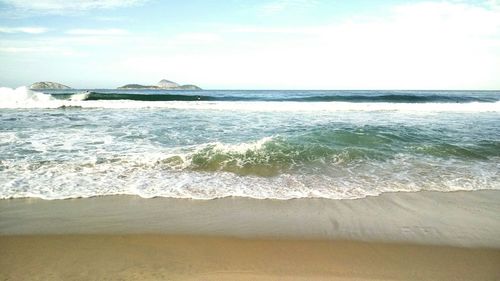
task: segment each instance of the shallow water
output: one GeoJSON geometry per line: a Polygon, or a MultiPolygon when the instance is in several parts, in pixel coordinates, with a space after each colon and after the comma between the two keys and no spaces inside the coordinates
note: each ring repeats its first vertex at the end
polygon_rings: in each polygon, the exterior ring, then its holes
{"type": "Polygon", "coordinates": [[[35,92],[22,88],[16,89],[0,88],[0,198],[36,197],[54,199],[116,194],[134,194],[144,197],[158,196],[207,199],[230,196],[283,199],[309,197],[341,199],[358,198],[387,192],[433,190],[440,191],[500,189],[500,92],[368,91],[155,91],[82,90],[35,92]]]}

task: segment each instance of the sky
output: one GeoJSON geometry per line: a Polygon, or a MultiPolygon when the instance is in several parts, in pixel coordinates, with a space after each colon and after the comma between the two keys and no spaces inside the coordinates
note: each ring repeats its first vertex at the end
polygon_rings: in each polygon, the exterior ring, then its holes
{"type": "Polygon", "coordinates": [[[164,0],[0,0],[0,87],[18,87],[38,81],[54,81],[76,88],[112,88],[131,83],[153,85],[163,78],[182,84],[195,84],[205,89],[437,89],[459,90],[463,89],[500,90],[500,0],[472,1],[436,1],[360,0],[354,1],[316,0],[192,0],[176,1],[164,0]]]}

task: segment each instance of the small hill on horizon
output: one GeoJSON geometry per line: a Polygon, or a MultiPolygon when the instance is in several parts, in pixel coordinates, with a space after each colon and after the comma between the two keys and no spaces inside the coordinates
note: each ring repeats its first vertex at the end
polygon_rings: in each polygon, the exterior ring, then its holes
{"type": "Polygon", "coordinates": [[[156,90],[154,89],[161,90],[165,89],[172,90],[202,90],[201,88],[195,85],[179,85],[179,84],[166,79],[162,79],[156,84],[158,85],[151,85],[131,84],[127,84],[116,89],[149,89],[156,90]]]}
{"type": "Polygon", "coordinates": [[[180,87],[180,85],[174,82],[164,79],[162,79],[162,80],[158,82],[157,86],[161,88],[173,88],[180,87]]]}
{"type": "Polygon", "coordinates": [[[71,89],[71,87],[59,83],[53,82],[44,81],[42,82],[36,82],[30,85],[30,89],[71,89]]]}

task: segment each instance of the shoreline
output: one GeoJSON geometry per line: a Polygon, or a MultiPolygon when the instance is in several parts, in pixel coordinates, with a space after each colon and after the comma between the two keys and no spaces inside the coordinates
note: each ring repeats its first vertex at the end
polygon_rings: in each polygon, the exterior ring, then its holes
{"type": "Polygon", "coordinates": [[[334,198],[318,197],[301,197],[279,198],[265,198],[246,196],[238,196],[232,195],[221,197],[208,198],[188,197],[173,197],[163,196],[143,197],[139,194],[111,194],[97,195],[86,197],[50,198],[36,197],[16,197],[0,198],[0,202],[4,200],[31,200],[54,201],[76,200],[85,199],[94,199],[106,197],[136,197],[147,200],[156,199],[181,200],[208,201],[233,199],[271,201],[282,201],[305,200],[329,200],[333,201],[350,200],[362,200],[370,198],[375,198],[381,196],[388,196],[385,194],[389,194],[422,193],[447,193],[454,194],[452,193],[485,192],[493,192],[500,191],[500,189],[480,189],[476,190],[459,190],[443,191],[431,190],[407,191],[403,190],[399,191],[384,191],[378,194],[368,194],[363,197],[334,198]]]}

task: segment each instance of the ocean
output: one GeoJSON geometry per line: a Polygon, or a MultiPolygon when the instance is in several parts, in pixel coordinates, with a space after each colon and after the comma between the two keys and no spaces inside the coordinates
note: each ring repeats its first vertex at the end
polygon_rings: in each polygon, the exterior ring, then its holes
{"type": "Polygon", "coordinates": [[[36,92],[22,87],[16,89],[0,88],[0,198],[26,198],[61,199],[126,194],[148,198],[159,197],[209,199],[233,196],[266,199],[316,198],[351,199],[376,196],[385,192],[414,192],[428,190],[443,192],[466,190],[500,189],[500,91],[243,91],[223,90],[184,91],[152,90],[44,90],[36,92]]]}

